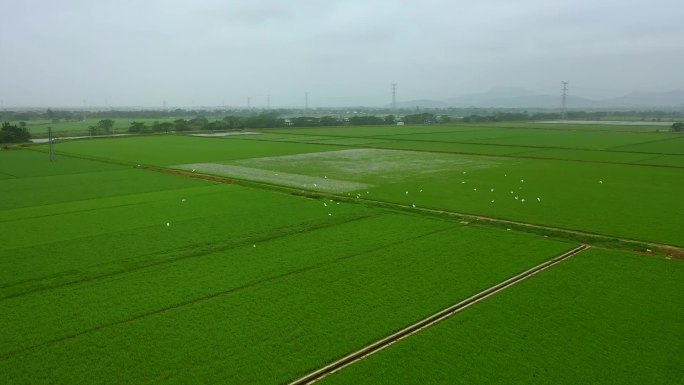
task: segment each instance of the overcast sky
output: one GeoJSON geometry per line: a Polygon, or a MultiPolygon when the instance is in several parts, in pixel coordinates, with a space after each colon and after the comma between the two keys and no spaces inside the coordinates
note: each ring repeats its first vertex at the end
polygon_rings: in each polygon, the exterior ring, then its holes
{"type": "Polygon", "coordinates": [[[248,95],[254,108],[264,106],[270,93],[272,106],[303,106],[305,90],[309,92],[310,106],[387,105],[391,99],[390,83],[397,82],[398,100],[445,98],[489,90],[494,86],[520,87],[539,92],[558,94],[560,80],[568,80],[571,94],[596,98],[618,95],[633,91],[664,91],[684,88],[684,0],[486,0],[482,1],[266,0],[148,0],[144,1],[0,0],[0,96],[5,106],[83,106],[161,106],[165,99],[168,106],[245,105],[248,95]]]}

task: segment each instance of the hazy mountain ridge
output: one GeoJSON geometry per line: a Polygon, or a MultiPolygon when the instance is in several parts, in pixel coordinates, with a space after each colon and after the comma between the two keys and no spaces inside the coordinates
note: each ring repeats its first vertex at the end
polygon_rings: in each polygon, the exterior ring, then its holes
{"type": "MultiPolygon", "coordinates": [[[[441,100],[421,99],[396,103],[398,107],[407,108],[413,107],[436,108],[452,107],[459,108],[467,108],[471,107],[482,108],[559,108],[561,104],[560,95],[544,94],[518,88],[496,87],[486,92],[469,94],[441,100]]],[[[567,108],[631,108],[684,107],[684,90],[674,90],[665,92],[634,92],[620,97],[603,99],[592,99],[570,94],[567,98],[567,108]]]]}

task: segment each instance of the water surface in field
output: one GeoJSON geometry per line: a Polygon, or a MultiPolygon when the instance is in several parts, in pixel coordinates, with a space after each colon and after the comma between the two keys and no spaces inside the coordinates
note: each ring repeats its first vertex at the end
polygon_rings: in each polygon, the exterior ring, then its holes
{"type": "Polygon", "coordinates": [[[274,170],[339,179],[364,180],[401,181],[414,176],[460,170],[466,171],[471,170],[496,167],[502,162],[492,158],[467,156],[411,151],[376,149],[349,149],[347,150],[319,152],[282,156],[245,159],[231,162],[231,164],[261,169],[274,170]]]}

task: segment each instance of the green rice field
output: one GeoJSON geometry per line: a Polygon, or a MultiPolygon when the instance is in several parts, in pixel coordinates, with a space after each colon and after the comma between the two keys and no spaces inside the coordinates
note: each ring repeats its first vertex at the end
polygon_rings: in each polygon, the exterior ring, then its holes
{"type": "Polygon", "coordinates": [[[137,136],[60,141],[55,144],[56,160],[50,163],[45,144],[0,151],[0,384],[287,384],[513,277],[525,274],[518,282],[322,379],[331,384],[510,383],[674,384],[684,382],[684,323],[684,235],[684,202],[677,192],[684,188],[684,143],[682,136],[646,127],[504,123],[447,125],[273,129],[250,135],[203,137],[184,135],[137,136]],[[591,247],[559,262],[555,258],[583,244],[591,247]],[[553,262],[549,267],[527,277],[531,268],[553,262]]]}
{"type": "Polygon", "coordinates": [[[512,384],[532,381],[541,384],[573,384],[582,383],[625,384],[630,383],[671,384],[681,383],[684,377],[680,352],[684,347],[684,267],[680,261],[656,259],[604,250],[589,250],[554,268],[504,292],[436,326],[394,345],[327,378],[322,384],[465,384],[489,382],[512,384]]]}

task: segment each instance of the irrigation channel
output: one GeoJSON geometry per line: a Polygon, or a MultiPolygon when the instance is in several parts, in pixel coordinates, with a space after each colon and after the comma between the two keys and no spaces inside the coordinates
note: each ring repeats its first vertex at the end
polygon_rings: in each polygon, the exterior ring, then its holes
{"type": "Polygon", "coordinates": [[[304,385],[316,382],[328,375],[338,371],[350,365],[382,350],[393,344],[437,323],[459,312],[476,303],[561,262],[589,248],[587,245],[581,245],[575,248],[549,260],[470,297],[423,319],[391,335],[358,350],[322,368],[308,374],[290,383],[289,385],[304,385]]]}

